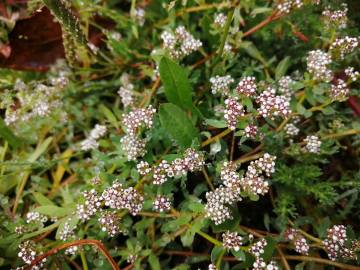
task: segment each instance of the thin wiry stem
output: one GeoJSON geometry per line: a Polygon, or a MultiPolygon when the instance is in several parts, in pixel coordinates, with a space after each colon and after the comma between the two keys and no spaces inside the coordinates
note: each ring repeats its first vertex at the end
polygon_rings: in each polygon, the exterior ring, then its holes
{"type": "Polygon", "coordinates": [[[58,253],[61,250],[74,246],[93,245],[97,247],[106,258],[114,270],[120,270],[120,268],[113,258],[111,256],[106,248],[100,241],[91,239],[81,239],[83,240],[78,240],[62,244],[36,257],[26,269],[32,269],[32,266],[34,266],[41,262],[43,259],[58,253]]]}

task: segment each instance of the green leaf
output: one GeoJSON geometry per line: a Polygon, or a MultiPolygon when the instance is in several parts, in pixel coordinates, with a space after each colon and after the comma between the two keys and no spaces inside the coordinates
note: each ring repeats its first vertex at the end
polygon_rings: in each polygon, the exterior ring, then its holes
{"type": "Polygon", "coordinates": [[[34,192],[33,195],[37,203],[42,206],[49,205],[54,205],[54,203],[52,201],[42,194],[38,192],[34,192]]]}
{"type": "Polygon", "coordinates": [[[34,209],[34,211],[38,212],[45,215],[52,217],[62,217],[67,215],[71,213],[74,209],[71,207],[60,207],[52,205],[44,205],[46,206],[41,206],[34,209]]]}
{"type": "Polygon", "coordinates": [[[290,57],[288,56],[286,57],[280,61],[275,70],[275,79],[278,80],[283,76],[285,75],[290,65],[290,57]]]}
{"type": "Polygon", "coordinates": [[[263,253],[262,257],[265,261],[269,261],[272,257],[276,246],[276,241],[271,237],[265,237],[267,244],[264,249],[264,253],[263,253]]]}
{"type": "Polygon", "coordinates": [[[210,119],[205,119],[205,124],[209,126],[212,126],[218,128],[223,128],[227,127],[227,126],[226,122],[222,120],[210,119]]]}
{"type": "Polygon", "coordinates": [[[184,109],[192,109],[193,105],[192,104],[191,86],[189,82],[186,70],[179,65],[168,58],[167,57],[163,57],[159,65],[159,69],[161,80],[164,86],[165,90],[165,94],[168,101],[175,104],[184,109]]]}
{"type": "Polygon", "coordinates": [[[211,256],[211,262],[215,263],[222,252],[223,252],[224,248],[221,246],[216,246],[212,249],[211,256]]]}
{"type": "Polygon", "coordinates": [[[119,128],[118,120],[117,119],[111,110],[102,104],[99,107],[99,109],[101,112],[107,119],[115,128],[119,128]]]}
{"type": "Polygon", "coordinates": [[[157,257],[157,256],[152,253],[148,258],[148,261],[151,267],[151,269],[156,270],[161,270],[160,262],[159,261],[157,257]]]}
{"type": "Polygon", "coordinates": [[[159,110],[160,116],[160,120],[161,124],[168,133],[172,139],[174,139],[179,146],[186,148],[192,145],[193,140],[198,140],[199,135],[197,130],[193,124],[184,111],[174,104],[167,103],[161,105],[159,110]]]}
{"type": "Polygon", "coordinates": [[[20,146],[21,142],[21,140],[16,136],[13,133],[6,125],[2,118],[0,118],[0,137],[1,137],[8,142],[11,146],[16,148],[16,147],[20,146]]]}

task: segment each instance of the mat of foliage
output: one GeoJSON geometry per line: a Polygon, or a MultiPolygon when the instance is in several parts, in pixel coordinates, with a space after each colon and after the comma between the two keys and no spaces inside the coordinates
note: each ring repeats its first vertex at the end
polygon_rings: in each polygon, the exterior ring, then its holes
{"type": "Polygon", "coordinates": [[[360,233],[360,157],[359,53],[360,1],[300,0],[246,0],[242,1],[168,0],[97,1],[87,0],[29,0],[25,1],[6,1],[0,4],[0,240],[0,269],[207,269],[211,270],[244,269],[359,269],[360,233]]]}

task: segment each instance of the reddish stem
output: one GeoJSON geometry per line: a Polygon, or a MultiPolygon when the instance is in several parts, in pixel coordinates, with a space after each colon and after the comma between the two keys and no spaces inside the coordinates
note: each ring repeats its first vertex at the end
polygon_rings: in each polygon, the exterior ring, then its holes
{"type": "Polygon", "coordinates": [[[62,244],[48,251],[43,254],[38,256],[32,261],[30,265],[25,268],[26,269],[30,269],[33,267],[32,266],[36,265],[42,261],[43,259],[48,257],[57,253],[61,250],[66,249],[73,246],[94,245],[95,246],[99,249],[106,258],[111,265],[113,270],[120,270],[120,268],[118,265],[109,253],[105,246],[99,241],[98,240],[86,239],[81,239],[83,240],[78,240],[71,242],[62,244]]]}
{"type": "Polygon", "coordinates": [[[350,96],[348,100],[348,104],[350,107],[354,112],[356,116],[359,116],[360,114],[360,106],[359,106],[357,98],[354,96],[350,96]]]}
{"type": "Polygon", "coordinates": [[[244,33],[243,36],[244,37],[248,36],[252,34],[270,23],[282,17],[283,15],[283,14],[277,11],[274,11],[270,16],[260,23],[244,33]]]}

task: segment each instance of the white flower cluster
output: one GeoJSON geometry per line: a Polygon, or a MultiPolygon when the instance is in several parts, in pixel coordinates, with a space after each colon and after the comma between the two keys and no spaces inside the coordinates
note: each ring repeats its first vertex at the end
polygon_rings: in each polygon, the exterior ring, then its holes
{"type": "Polygon", "coordinates": [[[359,77],[360,73],[353,68],[355,67],[347,67],[344,72],[345,72],[345,73],[352,82],[356,81],[359,77]]]}
{"type": "Polygon", "coordinates": [[[59,239],[63,241],[67,241],[67,240],[75,238],[75,234],[74,229],[75,231],[76,226],[71,227],[70,225],[70,221],[66,221],[62,229],[59,234],[59,239]]]}
{"type": "Polygon", "coordinates": [[[267,193],[269,189],[269,183],[263,179],[265,178],[260,174],[264,174],[267,176],[271,176],[275,171],[275,163],[276,157],[269,154],[265,152],[264,156],[255,161],[251,162],[248,167],[245,176],[242,180],[242,187],[244,191],[254,194],[263,195],[267,193]]]}
{"type": "Polygon", "coordinates": [[[188,171],[193,172],[201,170],[205,163],[204,155],[198,152],[191,148],[185,150],[183,158],[178,158],[170,163],[163,159],[157,166],[152,167],[153,177],[153,184],[159,185],[165,183],[168,179],[170,177],[185,175],[188,171]]]}
{"type": "MultiPolygon", "coordinates": [[[[37,254],[36,252],[34,243],[30,241],[25,241],[19,245],[19,250],[18,257],[22,259],[24,262],[25,263],[29,265],[35,260],[37,254]]],[[[31,267],[31,270],[39,270],[43,268],[46,261],[46,258],[45,258],[39,263],[31,267]]]]}
{"type": "Polygon", "coordinates": [[[320,138],[314,135],[308,135],[304,140],[304,141],[306,144],[304,148],[305,152],[313,153],[317,154],[320,153],[320,149],[321,143],[320,138]]]}
{"type": "Polygon", "coordinates": [[[143,139],[129,135],[124,135],[126,136],[122,137],[120,141],[122,146],[122,150],[126,153],[128,161],[135,160],[136,160],[136,158],[144,156],[146,153],[145,145],[146,147],[146,141],[143,139]]]}
{"type": "Polygon", "coordinates": [[[253,269],[264,269],[266,268],[266,264],[264,260],[261,256],[264,254],[265,250],[264,250],[267,244],[267,243],[266,239],[262,239],[252,245],[249,250],[250,253],[255,256],[255,261],[253,264],[253,269]]]}
{"type": "Polygon", "coordinates": [[[127,114],[123,114],[123,119],[122,121],[127,133],[128,134],[134,136],[135,136],[140,127],[144,126],[147,128],[151,128],[153,124],[153,117],[156,111],[157,110],[150,105],[148,108],[139,108],[135,109],[127,114]]]}
{"type": "Polygon", "coordinates": [[[210,80],[211,86],[211,90],[213,94],[220,93],[224,96],[228,95],[230,91],[230,86],[234,81],[234,80],[230,75],[220,76],[216,75],[215,77],[211,77],[210,80]]]}
{"type": "Polygon", "coordinates": [[[295,247],[295,251],[299,253],[304,255],[308,255],[308,254],[310,247],[307,241],[299,232],[299,230],[293,228],[289,228],[284,232],[284,236],[285,240],[290,241],[292,241],[295,247]]]}
{"type": "Polygon", "coordinates": [[[133,94],[134,86],[129,80],[129,75],[126,73],[124,73],[121,77],[121,81],[122,85],[117,92],[121,99],[121,101],[123,105],[125,108],[130,106],[133,105],[134,101],[134,96],[133,94]]]}
{"type": "Polygon", "coordinates": [[[293,79],[289,76],[282,76],[278,82],[279,87],[278,89],[280,93],[288,98],[290,102],[291,96],[291,88],[294,83],[295,83],[293,79]]]}
{"type": "Polygon", "coordinates": [[[197,50],[202,46],[202,42],[196,39],[186,30],[184,26],[178,26],[175,31],[175,34],[168,31],[162,32],[161,36],[163,43],[164,48],[168,50],[170,55],[175,59],[180,59],[188,55],[197,50]]]}
{"type": "Polygon", "coordinates": [[[223,13],[219,13],[215,15],[214,24],[219,27],[222,28],[225,26],[227,19],[226,15],[223,13]]]}
{"type": "Polygon", "coordinates": [[[333,73],[327,66],[332,62],[331,56],[330,54],[320,50],[312,50],[314,51],[310,51],[308,55],[306,60],[307,62],[307,70],[313,75],[315,79],[320,80],[322,80],[326,82],[330,81],[332,79],[333,73]]]}
{"type": "Polygon", "coordinates": [[[346,3],[342,3],[342,9],[340,10],[331,10],[328,8],[322,12],[322,15],[324,19],[325,23],[326,26],[329,27],[334,26],[340,29],[342,29],[346,28],[348,19],[347,16],[348,8],[346,3]]]}
{"type": "Polygon", "coordinates": [[[78,204],[77,207],[77,214],[79,218],[83,221],[89,220],[93,215],[97,213],[97,211],[101,208],[102,202],[102,197],[98,195],[98,194],[95,189],[92,189],[88,191],[84,191],[82,195],[83,195],[84,199],[85,200],[83,204],[78,204]]]}
{"type": "Polygon", "coordinates": [[[145,10],[142,8],[136,8],[135,11],[135,18],[137,22],[140,25],[138,26],[143,26],[145,22],[145,10]]]}
{"type": "Polygon", "coordinates": [[[251,76],[246,76],[239,82],[236,88],[236,90],[240,95],[244,95],[248,97],[254,96],[256,93],[257,88],[256,81],[255,77],[251,76]]]}
{"type": "Polygon", "coordinates": [[[64,116],[64,111],[61,109],[63,105],[61,98],[61,88],[54,86],[50,86],[43,84],[39,84],[33,85],[31,84],[27,85],[19,79],[15,82],[14,90],[16,93],[12,103],[8,105],[5,114],[5,118],[4,120],[7,125],[15,124],[17,122],[27,122],[36,117],[45,117],[49,116],[56,110],[64,116]]]}
{"type": "Polygon", "coordinates": [[[123,114],[123,124],[127,133],[121,140],[122,148],[126,154],[129,161],[134,160],[138,157],[142,156],[146,153],[145,149],[146,141],[140,138],[137,134],[140,128],[144,126],[147,128],[151,128],[153,124],[153,117],[156,111],[151,105],[147,108],[139,108],[135,109],[127,114],[123,114]]]}
{"type": "Polygon", "coordinates": [[[232,232],[228,231],[222,234],[222,240],[224,248],[225,248],[228,250],[232,249],[236,251],[240,250],[241,247],[243,243],[243,238],[236,232],[232,232]]]}
{"type": "Polygon", "coordinates": [[[256,100],[257,102],[260,106],[258,109],[258,113],[265,118],[266,117],[273,119],[278,116],[287,117],[291,112],[289,99],[286,96],[282,95],[277,95],[275,94],[276,92],[274,88],[269,87],[268,89],[264,91],[258,96],[256,100]]]}
{"type": "Polygon", "coordinates": [[[293,137],[298,135],[300,131],[300,129],[296,127],[293,123],[289,123],[285,125],[284,128],[286,135],[290,136],[288,137],[293,137]]]}
{"type": "Polygon", "coordinates": [[[355,250],[351,247],[349,248],[345,245],[348,240],[346,232],[346,229],[344,225],[334,225],[333,227],[328,229],[327,233],[327,237],[323,242],[325,249],[328,254],[329,258],[334,261],[335,260],[339,258],[343,258],[352,259],[356,258],[355,250]]]}
{"type": "Polygon", "coordinates": [[[332,53],[332,54],[339,55],[340,59],[344,59],[345,55],[350,53],[354,51],[359,45],[359,38],[358,38],[346,36],[342,38],[337,38],[330,46],[330,48],[329,48],[332,53]]]}
{"type": "Polygon", "coordinates": [[[116,212],[110,211],[102,211],[98,220],[102,231],[107,232],[108,235],[112,237],[121,232],[120,227],[120,219],[118,216],[116,212]]]}
{"type": "Polygon", "coordinates": [[[208,266],[208,270],[218,270],[216,266],[217,265],[212,264],[209,264],[208,266]]]}
{"type": "Polygon", "coordinates": [[[170,198],[164,196],[158,195],[155,199],[153,203],[153,207],[154,211],[162,213],[163,212],[165,212],[170,211],[171,207],[171,202],[170,198]]]}
{"type": "Polygon", "coordinates": [[[225,162],[221,169],[220,177],[224,185],[217,188],[213,191],[207,192],[206,195],[207,202],[205,206],[206,217],[210,218],[217,225],[222,223],[228,219],[232,219],[231,210],[226,204],[230,205],[234,203],[242,200],[240,193],[243,191],[254,194],[265,194],[269,188],[269,183],[263,179],[262,173],[269,176],[275,171],[275,161],[276,157],[265,152],[264,156],[255,161],[252,161],[248,167],[245,177],[241,178],[236,171],[237,168],[235,163],[231,162],[225,162]]]}
{"type": "Polygon", "coordinates": [[[48,220],[47,216],[43,215],[38,212],[34,211],[30,212],[29,211],[26,215],[26,223],[41,223],[42,225],[48,221],[48,220]]]}
{"type": "Polygon", "coordinates": [[[302,0],[280,0],[276,2],[276,7],[280,12],[285,13],[289,13],[292,9],[296,8],[300,8],[304,5],[303,4],[302,0]]]}
{"type": "Polygon", "coordinates": [[[103,137],[106,133],[107,129],[106,126],[96,124],[94,128],[95,129],[92,129],[88,138],[81,142],[81,148],[83,151],[87,151],[92,149],[96,149],[99,147],[98,140],[99,138],[103,137]]]}
{"type": "Polygon", "coordinates": [[[336,82],[331,84],[330,95],[330,96],[332,100],[343,101],[347,99],[350,92],[350,90],[347,85],[345,81],[341,79],[337,79],[336,82]]]}
{"type": "Polygon", "coordinates": [[[228,126],[231,130],[235,130],[236,129],[236,125],[239,117],[244,116],[245,112],[243,107],[239,102],[237,97],[230,97],[225,100],[226,108],[224,111],[224,117],[226,121],[228,126]]]}
{"type": "Polygon", "coordinates": [[[113,209],[127,209],[132,215],[136,215],[142,210],[143,204],[144,199],[142,195],[140,195],[138,191],[131,187],[124,189],[120,183],[114,182],[112,186],[103,191],[102,195],[102,199],[105,205],[113,209]]]}
{"type": "Polygon", "coordinates": [[[255,125],[250,124],[248,125],[244,128],[244,135],[248,138],[256,138],[256,137],[258,133],[258,127],[255,125]]]}

